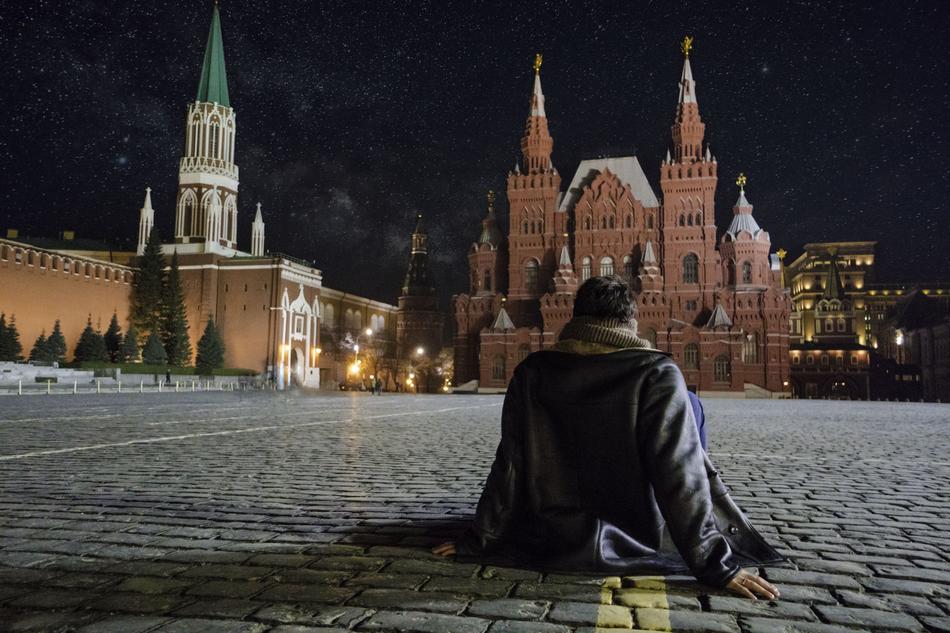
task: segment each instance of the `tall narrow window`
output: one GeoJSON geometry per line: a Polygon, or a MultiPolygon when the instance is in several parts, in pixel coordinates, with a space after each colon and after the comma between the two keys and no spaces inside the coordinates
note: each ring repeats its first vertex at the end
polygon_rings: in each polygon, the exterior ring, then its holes
{"type": "Polygon", "coordinates": [[[218,154],[219,146],[220,126],[217,119],[213,119],[210,127],[209,146],[209,156],[212,158],[219,158],[218,154]]]}
{"type": "Polygon", "coordinates": [[[699,365],[699,348],[697,344],[693,343],[690,343],[685,346],[684,353],[684,365],[686,369],[698,369],[699,365]]]}
{"type": "Polygon", "coordinates": [[[692,253],[688,253],[683,260],[683,283],[698,283],[698,257],[692,253]]]}
{"type": "Polygon", "coordinates": [[[484,272],[483,283],[483,290],[487,291],[491,291],[491,273],[488,269],[484,272]]]}
{"type": "Polygon", "coordinates": [[[600,276],[614,275],[614,261],[610,256],[606,256],[601,259],[600,264],[600,276]]]}
{"type": "Polygon", "coordinates": [[[759,336],[757,332],[754,332],[747,335],[743,341],[742,348],[742,357],[743,363],[755,363],[759,362],[759,336]]]}
{"type": "Polygon", "coordinates": [[[535,292],[538,288],[538,272],[539,265],[537,260],[531,259],[525,264],[525,289],[529,292],[535,292]]]}
{"type": "Polygon", "coordinates": [[[623,259],[624,273],[624,278],[628,283],[632,283],[634,276],[634,270],[633,259],[629,255],[625,255],[623,259]]]}
{"type": "Polygon", "coordinates": [[[728,355],[723,354],[716,357],[714,361],[714,382],[727,383],[731,381],[731,371],[730,360],[728,355]]]}
{"type": "Polygon", "coordinates": [[[582,261],[581,272],[581,280],[585,281],[591,277],[591,257],[584,257],[582,261]]]}
{"type": "Polygon", "coordinates": [[[500,355],[494,358],[492,362],[492,379],[497,380],[505,380],[505,357],[500,355]]]}
{"type": "Polygon", "coordinates": [[[752,266],[750,262],[746,261],[742,263],[742,284],[752,284],[752,266]]]}

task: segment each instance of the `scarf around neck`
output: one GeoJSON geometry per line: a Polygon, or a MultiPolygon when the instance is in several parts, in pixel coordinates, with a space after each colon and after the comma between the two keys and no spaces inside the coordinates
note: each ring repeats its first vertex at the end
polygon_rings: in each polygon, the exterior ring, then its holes
{"type": "Polygon", "coordinates": [[[573,318],[565,325],[560,334],[558,343],[554,348],[566,351],[580,352],[579,348],[591,348],[589,352],[604,351],[613,351],[632,348],[654,349],[650,342],[637,335],[636,321],[626,322],[620,319],[600,319],[582,316],[573,318]]]}

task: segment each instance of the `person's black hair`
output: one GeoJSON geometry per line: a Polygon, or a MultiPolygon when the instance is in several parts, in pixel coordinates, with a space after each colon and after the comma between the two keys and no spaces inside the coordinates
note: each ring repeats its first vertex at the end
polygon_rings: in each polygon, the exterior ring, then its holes
{"type": "Polygon", "coordinates": [[[617,319],[627,322],[632,322],[636,315],[636,304],[629,285],[620,277],[616,275],[593,277],[589,279],[581,285],[576,294],[573,312],[573,317],[589,317],[599,319],[617,319]]]}

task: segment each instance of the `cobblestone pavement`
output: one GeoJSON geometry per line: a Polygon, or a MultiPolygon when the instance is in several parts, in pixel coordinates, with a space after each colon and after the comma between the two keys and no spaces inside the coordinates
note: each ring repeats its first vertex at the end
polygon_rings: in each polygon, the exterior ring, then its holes
{"type": "Polygon", "coordinates": [[[791,559],[789,564],[762,570],[782,591],[781,601],[755,603],[705,588],[687,578],[589,577],[463,564],[430,556],[428,547],[454,534],[471,514],[498,440],[499,396],[408,396],[240,394],[202,393],[0,398],[0,630],[105,633],[387,631],[479,633],[578,633],[622,629],[764,633],[842,633],[846,631],[950,631],[950,450],[950,405],[708,400],[711,455],[756,526],[791,559]]]}

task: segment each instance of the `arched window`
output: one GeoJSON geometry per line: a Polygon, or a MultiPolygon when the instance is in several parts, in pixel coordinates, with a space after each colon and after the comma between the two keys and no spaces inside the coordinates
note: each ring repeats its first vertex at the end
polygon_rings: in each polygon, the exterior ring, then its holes
{"type": "Polygon", "coordinates": [[[378,320],[378,327],[381,332],[385,329],[385,319],[384,315],[379,315],[378,320]]]}
{"type": "Polygon", "coordinates": [[[654,220],[652,215],[648,215],[647,218],[647,228],[649,229],[653,229],[654,227],[654,220]]]}
{"type": "Polygon", "coordinates": [[[757,332],[754,332],[747,335],[743,341],[742,348],[742,359],[743,363],[755,363],[759,362],[759,336],[757,332]]]}
{"type": "Polygon", "coordinates": [[[591,230],[591,226],[592,226],[591,222],[591,218],[590,216],[586,216],[584,222],[584,229],[587,230],[591,230]]]}
{"type": "Polygon", "coordinates": [[[628,214],[625,219],[625,225],[627,229],[632,228],[632,215],[628,214]]]}
{"type": "Polygon", "coordinates": [[[482,289],[486,291],[491,291],[491,273],[489,270],[485,270],[483,278],[483,285],[482,289]]]}
{"type": "Polygon", "coordinates": [[[544,227],[544,223],[543,219],[539,219],[537,225],[537,231],[539,234],[543,233],[544,227]]]}
{"type": "Polygon", "coordinates": [[[624,275],[625,280],[629,283],[633,282],[634,274],[634,269],[633,260],[631,256],[625,255],[623,259],[624,275]]]}
{"type": "Polygon", "coordinates": [[[525,234],[525,235],[529,233],[529,226],[527,221],[524,221],[523,226],[523,234],[525,234]]]}
{"type": "Polygon", "coordinates": [[[518,354],[517,358],[519,363],[525,360],[530,353],[530,347],[526,344],[522,344],[518,349],[518,354]]]}
{"type": "Polygon", "coordinates": [[[362,330],[363,326],[363,317],[362,313],[357,311],[354,315],[354,326],[356,330],[362,330]]]}
{"type": "Polygon", "coordinates": [[[695,343],[688,343],[684,349],[684,365],[686,369],[699,369],[699,346],[695,343]]]}
{"type": "Polygon", "coordinates": [[[746,261],[742,263],[742,284],[752,284],[752,266],[750,262],[746,261]]]}
{"type": "Polygon", "coordinates": [[[692,215],[687,215],[687,225],[689,226],[693,226],[693,219],[692,215]]]}
{"type": "Polygon", "coordinates": [[[329,327],[335,327],[335,310],[333,305],[326,305],[324,313],[324,319],[326,323],[329,327]]]}
{"type": "Polygon", "coordinates": [[[731,363],[728,355],[723,354],[716,357],[714,361],[714,382],[725,383],[731,382],[731,363]]]}
{"type": "Polygon", "coordinates": [[[536,259],[531,259],[526,262],[524,270],[525,279],[524,280],[524,286],[527,291],[534,292],[538,290],[538,274],[539,264],[536,259]]]}
{"type": "Polygon", "coordinates": [[[702,216],[701,212],[696,214],[695,225],[698,226],[702,226],[702,216]]]}
{"type": "Polygon", "coordinates": [[[591,277],[591,258],[585,256],[582,261],[581,272],[581,281],[585,281],[591,277]]]}
{"type": "Polygon", "coordinates": [[[606,217],[602,217],[601,220],[601,229],[606,229],[607,227],[607,219],[606,217]]]}
{"type": "Polygon", "coordinates": [[[614,229],[615,227],[615,220],[614,216],[610,216],[608,221],[608,225],[610,229],[614,229]]]}
{"type": "Polygon", "coordinates": [[[736,271],[735,262],[731,260],[727,261],[727,285],[735,285],[736,281],[736,271]]]}
{"type": "Polygon", "coordinates": [[[683,260],[683,283],[698,283],[698,279],[699,275],[698,270],[698,257],[692,253],[688,253],[683,260]]]}
{"type": "Polygon", "coordinates": [[[834,322],[832,318],[828,317],[825,321],[825,331],[829,333],[835,332],[834,331],[834,322]]]}
{"type": "Polygon", "coordinates": [[[604,256],[600,262],[600,276],[614,275],[614,260],[608,256],[604,256]]]}
{"type": "Polygon", "coordinates": [[[838,318],[837,323],[837,331],[840,332],[846,332],[847,328],[846,320],[843,318],[838,318]]]}
{"type": "Polygon", "coordinates": [[[220,124],[218,118],[213,118],[210,125],[209,146],[209,156],[212,158],[219,158],[218,151],[219,153],[220,137],[220,124]]]}
{"type": "Polygon", "coordinates": [[[501,355],[497,355],[492,362],[492,379],[497,380],[505,380],[505,358],[501,355]]]}
{"type": "Polygon", "coordinates": [[[685,217],[681,214],[679,217],[679,226],[685,226],[685,217]]]}

